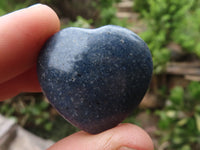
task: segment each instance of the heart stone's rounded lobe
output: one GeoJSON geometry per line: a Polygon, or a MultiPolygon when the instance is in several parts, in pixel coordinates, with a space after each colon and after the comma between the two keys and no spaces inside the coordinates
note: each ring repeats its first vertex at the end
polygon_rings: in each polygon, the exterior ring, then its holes
{"type": "Polygon", "coordinates": [[[116,26],[109,25],[95,29],[84,29],[71,27],[64,29],[57,33],[48,40],[41,51],[38,60],[37,68],[39,81],[43,91],[50,102],[64,118],[77,127],[93,134],[101,132],[115,126],[125,119],[126,116],[131,113],[134,108],[140,103],[148,87],[152,73],[152,60],[150,52],[144,41],[130,30],[116,26]]]}

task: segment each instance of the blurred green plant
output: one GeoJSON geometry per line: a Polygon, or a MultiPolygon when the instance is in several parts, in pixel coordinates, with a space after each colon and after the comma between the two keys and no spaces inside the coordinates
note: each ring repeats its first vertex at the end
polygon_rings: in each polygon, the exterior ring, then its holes
{"type": "Polygon", "coordinates": [[[183,21],[179,26],[179,28],[176,28],[176,29],[172,35],[173,36],[173,40],[181,45],[187,52],[194,53],[200,57],[200,42],[199,44],[200,38],[200,19],[199,21],[200,15],[200,7],[194,8],[196,9],[191,10],[189,13],[185,14],[185,17],[183,21]]]}
{"type": "Polygon", "coordinates": [[[91,19],[88,20],[80,16],[77,16],[77,18],[75,22],[69,22],[69,24],[67,24],[67,27],[74,27],[87,28],[91,28],[91,24],[93,23],[93,20],[91,19]]]}
{"type": "Polygon", "coordinates": [[[192,6],[191,10],[199,9],[200,4],[200,0],[194,0],[193,6],[192,6]]]}
{"type": "Polygon", "coordinates": [[[141,126],[141,122],[139,122],[136,118],[137,115],[141,112],[142,112],[142,110],[138,108],[137,108],[128,116],[127,117],[123,122],[124,123],[131,123],[136,125],[141,126]]]}
{"type": "Polygon", "coordinates": [[[43,129],[43,128],[34,127],[30,126],[26,127],[26,129],[35,134],[46,139],[50,139],[54,141],[59,141],[59,140],[64,138],[78,131],[79,131],[79,129],[73,126],[62,117],[60,115],[56,115],[54,119],[52,119],[52,129],[48,131],[43,129]]]}
{"type": "Polygon", "coordinates": [[[27,7],[35,3],[35,1],[33,0],[1,0],[0,3],[0,16],[1,16],[3,15],[19,9],[27,7]]]}
{"type": "Polygon", "coordinates": [[[16,97],[15,98],[4,101],[0,107],[0,113],[8,117],[15,117],[19,124],[24,127],[29,126],[35,126],[43,128],[43,129],[48,131],[52,129],[52,124],[50,116],[50,113],[47,111],[50,105],[48,104],[50,103],[45,102],[40,95],[34,95],[36,96],[30,95],[20,95],[16,97]]]}
{"type": "Polygon", "coordinates": [[[72,22],[72,21],[67,25],[63,27],[69,27],[69,26],[85,28],[91,28],[91,26],[97,27],[110,24],[115,25],[117,25],[125,27],[128,25],[126,19],[122,20],[116,17],[116,7],[114,7],[115,4],[121,1],[119,0],[96,0],[98,1],[93,1],[91,2],[93,7],[99,12],[98,19],[94,20],[90,19],[86,19],[81,16],[77,16],[76,21],[72,22]]]}
{"type": "Polygon", "coordinates": [[[70,124],[57,113],[54,108],[52,108],[48,102],[44,100],[44,96],[40,93],[36,94],[29,93],[31,94],[25,94],[25,93],[17,96],[11,99],[5,100],[7,101],[0,102],[0,114],[4,115],[5,116],[15,118],[18,124],[22,126],[35,134],[41,137],[57,141],[77,131],[78,131],[78,129],[70,124]]]}
{"type": "Polygon", "coordinates": [[[133,11],[141,13],[142,16],[143,14],[143,12],[144,10],[149,12],[149,2],[148,4],[147,0],[134,0],[133,7],[133,11]]]}
{"type": "Polygon", "coordinates": [[[99,27],[100,26],[111,24],[113,25],[117,25],[125,27],[127,26],[127,22],[126,19],[122,20],[116,17],[116,11],[117,11],[116,7],[114,7],[115,4],[121,1],[122,0],[98,0],[93,2],[93,6],[99,11],[99,19],[95,22],[95,26],[99,27]]]}
{"type": "Polygon", "coordinates": [[[142,3],[146,2],[148,4],[142,4],[141,7],[142,10],[140,11],[144,17],[144,18],[147,22],[147,29],[145,32],[141,33],[141,37],[147,42],[150,49],[152,53],[154,64],[154,73],[157,74],[161,73],[165,70],[165,66],[166,64],[170,59],[170,52],[166,47],[169,42],[174,41],[179,36],[181,35],[176,33],[179,31],[182,32],[184,31],[176,29],[180,29],[180,26],[185,26],[184,21],[185,23],[185,16],[193,5],[194,4],[194,0],[181,0],[183,1],[177,0],[148,0],[150,1],[145,1],[142,3]],[[148,6],[148,9],[146,9],[146,6],[148,6]]]}
{"type": "Polygon", "coordinates": [[[200,149],[200,83],[198,82],[191,82],[188,86],[188,87],[184,89],[184,88],[179,86],[175,87],[171,90],[169,98],[163,110],[157,110],[156,113],[160,118],[158,125],[160,129],[158,132],[159,137],[160,135],[160,140],[161,146],[163,143],[167,143],[165,148],[167,149],[174,150],[178,149],[183,150],[195,150],[200,149]]]}

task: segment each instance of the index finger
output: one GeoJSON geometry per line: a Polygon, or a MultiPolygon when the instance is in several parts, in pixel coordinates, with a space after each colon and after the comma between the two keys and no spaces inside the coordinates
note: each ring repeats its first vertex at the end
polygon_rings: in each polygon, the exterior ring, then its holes
{"type": "Polygon", "coordinates": [[[30,69],[36,62],[38,54],[42,46],[47,39],[56,32],[59,31],[60,25],[59,20],[55,12],[47,6],[39,4],[32,7],[26,8],[4,16],[0,17],[0,75],[0,84],[5,82],[17,76],[30,69]]]}

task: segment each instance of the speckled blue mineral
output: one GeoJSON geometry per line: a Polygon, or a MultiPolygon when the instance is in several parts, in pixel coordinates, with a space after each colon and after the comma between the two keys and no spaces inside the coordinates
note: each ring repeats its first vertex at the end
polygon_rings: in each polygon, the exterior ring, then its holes
{"type": "Polygon", "coordinates": [[[95,29],[84,29],[72,27],[64,29],[54,35],[48,40],[39,54],[37,68],[39,81],[44,93],[50,102],[64,118],[77,127],[89,133],[95,134],[111,128],[117,125],[124,120],[126,116],[132,112],[142,99],[148,87],[152,73],[152,60],[150,52],[144,41],[138,36],[130,30],[116,26],[109,25],[95,29]]]}

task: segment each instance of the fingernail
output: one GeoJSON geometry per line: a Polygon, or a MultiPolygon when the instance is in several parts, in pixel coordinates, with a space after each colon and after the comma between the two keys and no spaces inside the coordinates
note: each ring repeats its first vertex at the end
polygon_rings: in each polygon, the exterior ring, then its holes
{"type": "Polygon", "coordinates": [[[43,5],[41,3],[37,3],[35,4],[34,4],[28,7],[29,8],[40,6],[43,5]]]}
{"type": "Polygon", "coordinates": [[[131,148],[123,146],[124,147],[121,147],[117,150],[137,150],[132,148],[131,148]]]}

